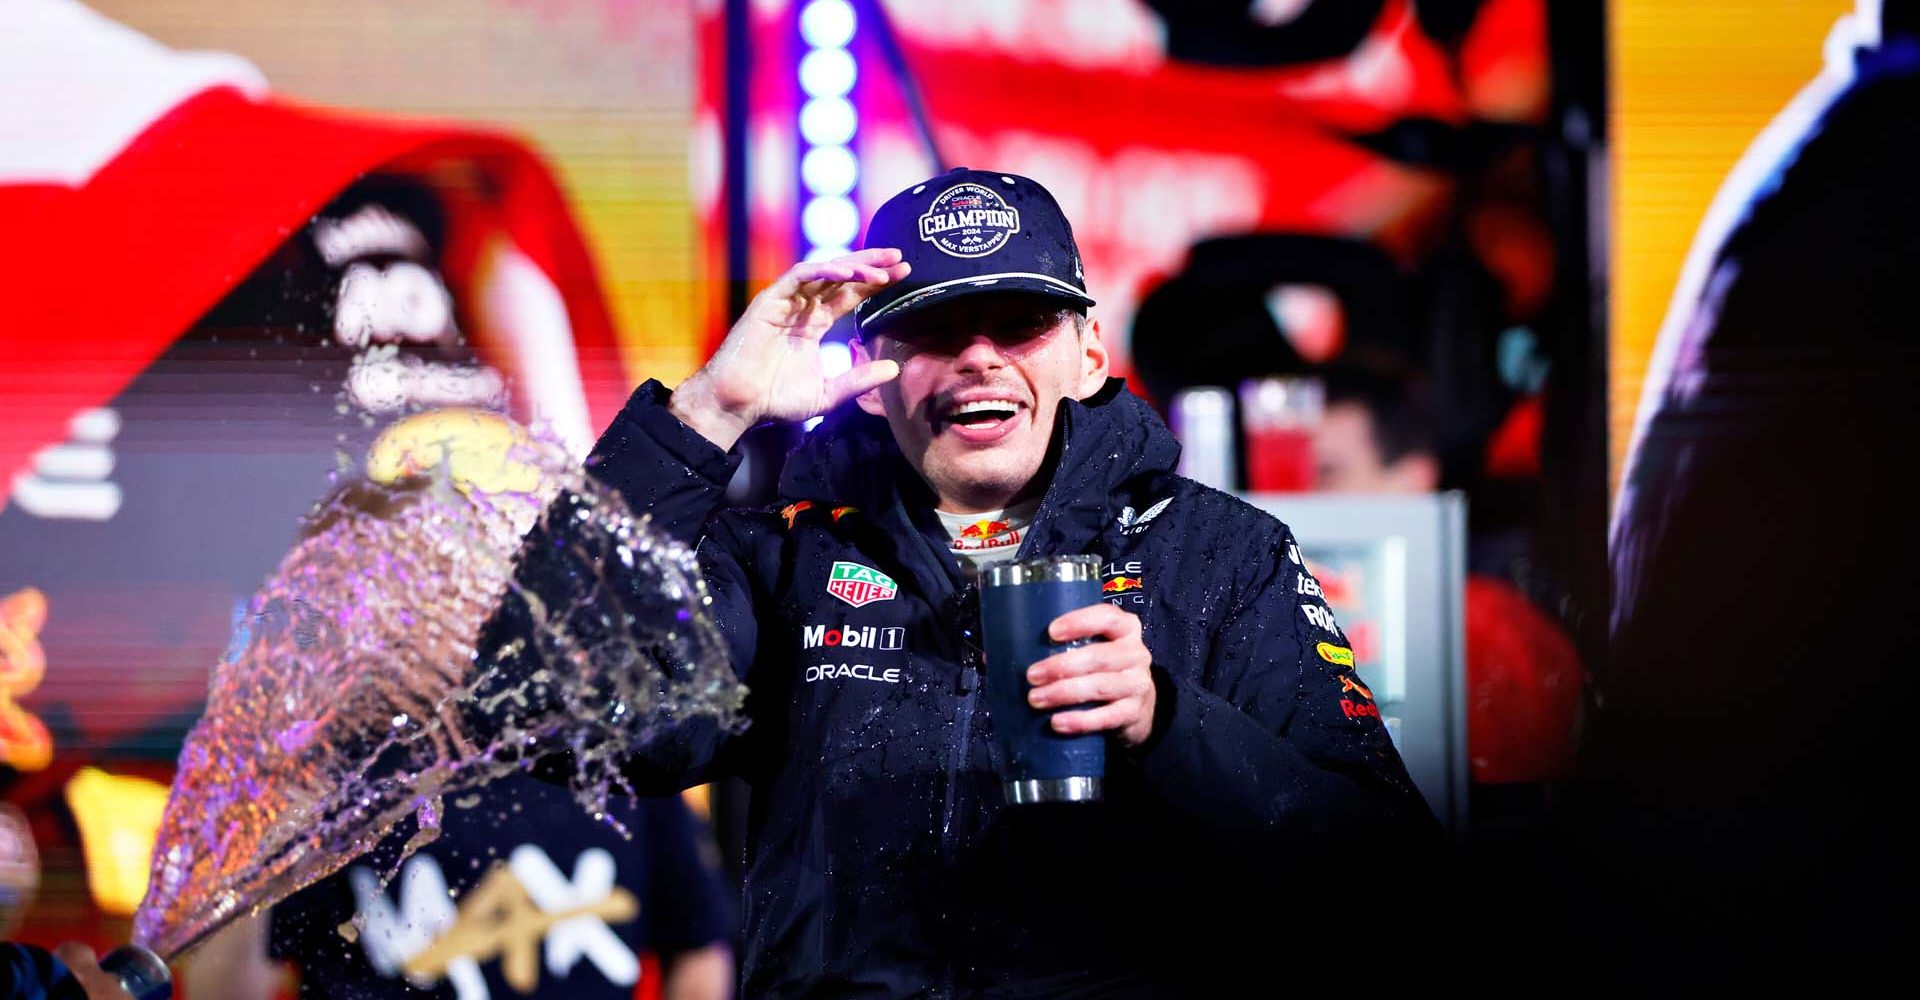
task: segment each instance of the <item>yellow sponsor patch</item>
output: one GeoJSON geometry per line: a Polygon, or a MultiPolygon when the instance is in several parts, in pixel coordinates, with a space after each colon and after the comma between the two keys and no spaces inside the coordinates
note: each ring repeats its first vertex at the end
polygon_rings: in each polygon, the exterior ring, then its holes
{"type": "Polygon", "coordinates": [[[1350,668],[1354,666],[1354,658],[1351,648],[1337,646],[1327,642],[1319,642],[1316,647],[1319,656],[1327,662],[1340,666],[1350,668]]]}

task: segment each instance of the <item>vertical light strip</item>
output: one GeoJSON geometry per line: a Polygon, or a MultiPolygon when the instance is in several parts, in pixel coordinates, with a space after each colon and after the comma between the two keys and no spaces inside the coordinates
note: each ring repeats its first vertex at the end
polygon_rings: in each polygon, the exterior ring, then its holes
{"type": "MultiPolygon", "coordinates": [[[[847,254],[859,234],[860,218],[853,196],[860,168],[852,145],[859,121],[851,96],[859,72],[850,48],[857,29],[857,18],[850,0],[807,0],[798,16],[802,53],[797,70],[803,98],[797,117],[800,142],[799,172],[803,197],[800,221],[806,260],[821,260],[847,254]]],[[[829,341],[821,344],[823,370],[830,376],[846,371],[852,364],[847,344],[829,341]]],[[[807,421],[807,430],[819,425],[821,417],[807,421]]]]}

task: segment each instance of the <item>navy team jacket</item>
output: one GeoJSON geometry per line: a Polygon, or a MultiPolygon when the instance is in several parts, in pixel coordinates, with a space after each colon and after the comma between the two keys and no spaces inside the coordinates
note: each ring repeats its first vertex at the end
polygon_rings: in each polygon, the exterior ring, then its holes
{"type": "MultiPolygon", "coordinates": [[[[1180,446],[1146,405],[1115,380],[1090,400],[1062,403],[1049,458],[1054,470],[1020,555],[1098,553],[1108,600],[1141,617],[1158,688],[1154,732],[1141,748],[1110,747],[1104,802],[1006,808],[982,685],[977,596],[951,552],[926,486],[904,461],[884,422],[846,407],[789,457],[774,509],[726,510],[722,494],[737,461],[671,416],[660,383],[641,385],[592,453],[592,473],[697,551],[735,667],[749,688],[749,729],[725,739],[695,726],[629,768],[639,787],[659,791],[734,773],[751,784],[744,995],[752,997],[1041,996],[1184,996],[1202,979],[1258,980],[1274,964],[1351,962],[1367,921],[1393,919],[1389,886],[1428,862],[1439,828],[1409,777],[1285,524],[1239,500],[1173,474],[1180,446]]],[[[529,544],[523,574],[538,578],[540,560],[566,547],[529,544]]]]}

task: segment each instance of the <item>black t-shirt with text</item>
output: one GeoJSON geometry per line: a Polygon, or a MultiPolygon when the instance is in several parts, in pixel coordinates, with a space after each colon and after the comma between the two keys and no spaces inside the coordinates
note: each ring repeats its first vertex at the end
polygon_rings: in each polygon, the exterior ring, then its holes
{"type": "Polygon", "coordinates": [[[441,836],[405,860],[384,886],[380,879],[416,828],[410,818],[372,852],[273,909],[269,952],[297,966],[302,996],[347,1000],[433,996],[469,1000],[512,997],[627,998],[652,993],[642,988],[643,957],[668,956],[724,940],[731,933],[731,907],[713,866],[702,854],[698,822],[679,799],[613,799],[609,811],[633,833],[631,841],[587,814],[566,789],[516,775],[471,794],[447,799],[441,836]]]}

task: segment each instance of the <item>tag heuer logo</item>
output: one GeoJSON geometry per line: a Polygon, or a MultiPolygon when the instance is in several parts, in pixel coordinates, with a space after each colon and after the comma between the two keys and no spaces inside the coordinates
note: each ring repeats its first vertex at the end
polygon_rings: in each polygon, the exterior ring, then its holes
{"type": "Polygon", "coordinates": [[[833,564],[827,592],[856,608],[875,602],[894,598],[897,593],[897,584],[891,577],[874,569],[858,563],[840,561],[833,564]]]}

